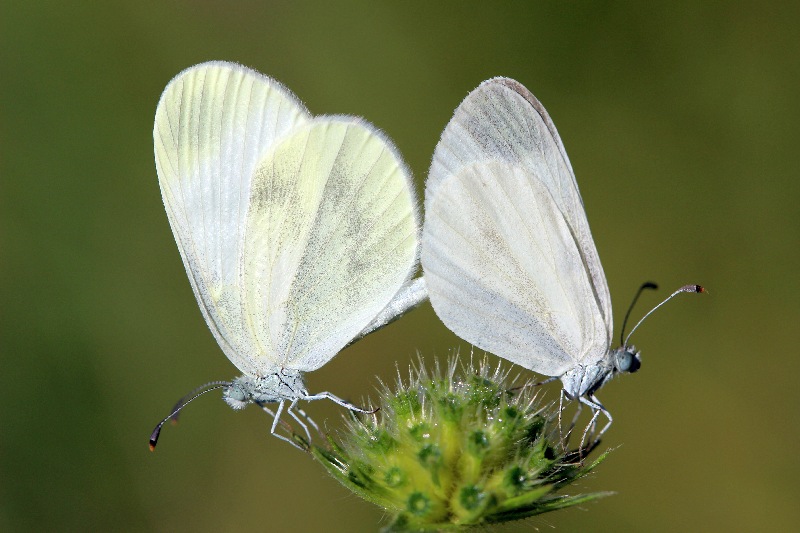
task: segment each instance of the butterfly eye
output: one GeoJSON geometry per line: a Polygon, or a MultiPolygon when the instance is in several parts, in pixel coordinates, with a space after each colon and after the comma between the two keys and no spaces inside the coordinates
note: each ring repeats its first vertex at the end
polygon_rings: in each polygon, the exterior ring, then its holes
{"type": "Polygon", "coordinates": [[[640,368],[641,364],[639,353],[627,348],[623,348],[616,352],[615,361],[615,365],[618,371],[631,373],[635,372],[640,368]]]}
{"type": "Polygon", "coordinates": [[[223,397],[228,405],[237,410],[242,409],[248,405],[248,396],[244,388],[238,383],[235,380],[231,385],[225,388],[223,397]]]}

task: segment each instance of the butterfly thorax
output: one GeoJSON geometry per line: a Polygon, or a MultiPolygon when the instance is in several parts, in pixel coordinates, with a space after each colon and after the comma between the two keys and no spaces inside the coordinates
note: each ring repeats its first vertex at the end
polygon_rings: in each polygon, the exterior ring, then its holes
{"type": "Polygon", "coordinates": [[[308,395],[301,372],[296,370],[286,369],[280,369],[275,372],[264,376],[256,376],[244,375],[236,378],[224,389],[223,398],[233,409],[242,409],[252,402],[261,404],[286,400],[302,399],[308,395]]]}
{"type": "Polygon", "coordinates": [[[632,346],[622,346],[608,352],[605,356],[595,363],[577,365],[563,374],[560,378],[563,384],[563,388],[568,397],[574,399],[589,394],[593,394],[614,377],[615,374],[623,372],[633,373],[641,367],[640,353],[632,346]]]}

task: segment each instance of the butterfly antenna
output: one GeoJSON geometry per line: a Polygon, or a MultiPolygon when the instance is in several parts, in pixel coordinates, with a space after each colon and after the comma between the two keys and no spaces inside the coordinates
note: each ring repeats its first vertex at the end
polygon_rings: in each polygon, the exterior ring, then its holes
{"type": "Polygon", "coordinates": [[[658,285],[653,282],[646,282],[641,285],[633,299],[627,311],[624,319],[622,325],[620,336],[620,343],[623,344],[624,333],[628,319],[636,303],[642,292],[646,289],[651,289],[655,290],[658,289],[658,285]]]}
{"type": "Polygon", "coordinates": [[[703,287],[699,285],[686,285],[673,292],[670,296],[650,310],[634,327],[625,339],[623,346],[627,346],[628,341],[630,337],[642,323],[649,316],[656,310],[677,295],[681,293],[707,293],[708,291],[703,287]]]}
{"type": "MultiPolygon", "coordinates": [[[[230,383],[226,381],[213,381],[215,382],[210,382],[197,387],[178,400],[171,410],[174,416],[171,416],[171,420],[173,424],[177,424],[180,410],[187,403],[200,392],[210,387],[230,385],[230,383]]],[[[212,391],[216,389],[208,389],[212,391]]]]}
{"type": "Polygon", "coordinates": [[[195,389],[191,392],[180,399],[173,408],[170,414],[157,425],[151,434],[149,441],[149,445],[150,451],[154,451],[163,425],[169,420],[177,421],[178,414],[184,407],[197,398],[209,392],[232,385],[226,381],[217,381],[205,384],[195,389]]]}

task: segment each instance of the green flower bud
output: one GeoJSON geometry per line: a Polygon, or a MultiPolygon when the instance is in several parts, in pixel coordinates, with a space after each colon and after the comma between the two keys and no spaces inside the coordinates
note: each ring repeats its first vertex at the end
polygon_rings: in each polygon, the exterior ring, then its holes
{"type": "Polygon", "coordinates": [[[554,407],[542,408],[531,385],[513,387],[501,366],[491,370],[484,359],[475,370],[471,365],[463,365],[458,373],[455,357],[444,371],[437,365],[431,374],[420,365],[411,369],[409,382],[405,385],[400,378],[393,393],[384,384],[380,393],[381,410],[376,414],[364,416],[351,415],[338,441],[329,435],[328,447],[310,445],[310,451],[337,480],[361,497],[382,507],[393,519],[387,531],[410,531],[458,529],[476,525],[506,522],[572,506],[606,495],[601,493],[570,496],[554,494],[593,469],[607,454],[589,464],[585,462],[587,451],[567,451],[562,443],[554,407]]]}

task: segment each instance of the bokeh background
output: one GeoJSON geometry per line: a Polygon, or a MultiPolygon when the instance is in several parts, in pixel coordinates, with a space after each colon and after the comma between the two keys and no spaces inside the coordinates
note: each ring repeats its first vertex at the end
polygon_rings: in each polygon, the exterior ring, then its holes
{"type": "MultiPolygon", "coordinates": [[[[712,291],[708,297],[683,296],[658,312],[635,336],[644,358],[640,373],[615,380],[600,396],[616,417],[604,444],[616,450],[577,490],[616,490],[614,497],[498,530],[685,531],[791,531],[800,521],[798,436],[799,212],[800,41],[797,5],[606,2],[591,3],[375,2],[145,1],[92,3],[3,2],[0,8],[0,467],[0,530],[155,530],[376,531],[383,514],[337,485],[311,458],[268,436],[268,419],[255,408],[237,414],[211,395],[191,405],[177,428],[167,427],[156,454],[147,452],[148,433],[178,397],[205,381],[232,378],[237,372],[218,349],[196,306],[163,210],[153,161],[152,120],[161,89],[183,68],[210,59],[234,60],[268,74],[288,85],[314,113],[362,114],[394,139],[414,172],[420,195],[434,145],[455,107],[480,81],[500,74],[518,79],[543,101],[555,121],[572,160],[616,307],[617,325],[638,284],[649,279],[661,283],[660,295],[647,294],[638,313],[680,284],[701,283],[712,291]]],[[[427,305],[353,346],[307,378],[311,391],[329,390],[354,400],[374,394],[376,375],[388,380],[420,353],[429,361],[469,347],[448,331],[427,305]]],[[[321,401],[307,407],[316,420],[338,428],[342,409],[321,401]]]]}

